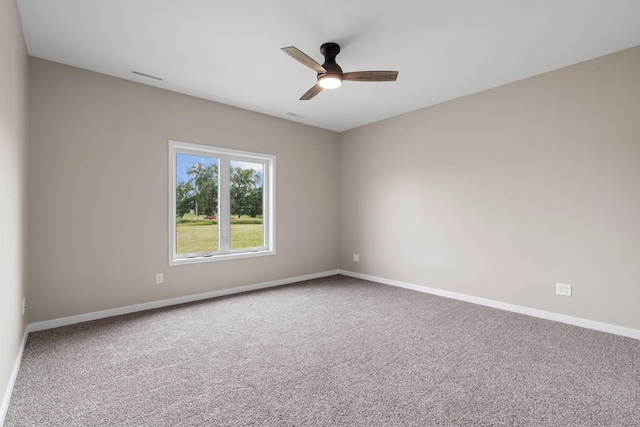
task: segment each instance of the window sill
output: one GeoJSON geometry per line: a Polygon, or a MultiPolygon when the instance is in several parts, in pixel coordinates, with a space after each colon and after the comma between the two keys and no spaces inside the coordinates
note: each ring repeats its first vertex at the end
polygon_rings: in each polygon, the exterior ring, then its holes
{"type": "Polygon", "coordinates": [[[199,263],[222,261],[267,256],[275,255],[275,250],[255,250],[257,251],[252,251],[231,253],[214,255],[206,255],[191,257],[173,259],[169,261],[169,266],[175,266],[199,263]]]}

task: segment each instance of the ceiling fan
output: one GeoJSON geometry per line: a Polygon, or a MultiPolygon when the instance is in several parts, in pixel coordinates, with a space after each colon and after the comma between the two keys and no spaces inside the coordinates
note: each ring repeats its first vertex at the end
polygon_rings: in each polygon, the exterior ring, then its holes
{"type": "Polygon", "coordinates": [[[396,81],[398,75],[398,71],[361,71],[344,73],[341,68],[336,62],[335,58],[340,51],[340,46],[335,43],[325,43],[320,47],[320,51],[325,58],[325,62],[321,65],[313,59],[295,47],[291,46],[282,48],[281,50],[299,62],[317,72],[317,77],[318,83],[301,96],[300,100],[310,100],[324,89],[331,89],[339,87],[343,81],[366,81],[371,82],[396,81]]]}

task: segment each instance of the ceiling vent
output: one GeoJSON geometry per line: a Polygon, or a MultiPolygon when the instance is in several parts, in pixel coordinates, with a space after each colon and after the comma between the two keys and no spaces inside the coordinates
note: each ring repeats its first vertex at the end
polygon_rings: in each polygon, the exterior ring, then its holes
{"type": "Polygon", "coordinates": [[[154,76],[136,71],[134,70],[130,70],[131,73],[141,76],[153,79],[160,81],[163,81],[163,79],[159,77],[154,76]]]}

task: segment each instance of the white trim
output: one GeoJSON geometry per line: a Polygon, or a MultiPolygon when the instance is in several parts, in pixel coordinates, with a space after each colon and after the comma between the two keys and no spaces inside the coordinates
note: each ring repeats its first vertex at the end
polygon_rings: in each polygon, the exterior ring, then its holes
{"type": "Polygon", "coordinates": [[[219,254],[211,256],[201,256],[189,258],[181,258],[170,261],[170,266],[177,266],[184,265],[207,262],[216,261],[234,260],[238,259],[277,255],[275,252],[270,250],[246,250],[242,252],[219,254]]]}
{"type": "Polygon", "coordinates": [[[532,308],[502,302],[468,295],[394,280],[382,278],[344,270],[339,270],[339,274],[347,276],[412,290],[467,302],[540,318],[573,325],[599,331],[627,337],[631,338],[640,339],[640,330],[590,320],[532,308]]]}
{"type": "Polygon", "coordinates": [[[156,301],[111,309],[39,322],[28,324],[28,332],[34,332],[99,319],[142,311],[169,306],[213,298],[228,295],[284,285],[309,280],[340,274],[338,269],[323,272],[283,279],[225,289],[198,294],[156,301]]]}
{"type": "Polygon", "coordinates": [[[0,407],[0,426],[3,426],[9,406],[11,397],[21,364],[23,353],[26,343],[29,331],[29,327],[27,326],[24,331],[22,340],[19,349],[18,353],[15,360],[13,369],[7,385],[2,403],[0,407]]]}

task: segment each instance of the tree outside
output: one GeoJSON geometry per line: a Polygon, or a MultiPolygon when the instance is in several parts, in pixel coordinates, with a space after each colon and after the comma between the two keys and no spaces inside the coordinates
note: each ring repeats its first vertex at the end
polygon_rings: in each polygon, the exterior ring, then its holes
{"type": "Polygon", "coordinates": [[[253,169],[237,167],[232,166],[230,179],[231,183],[230,193],[231,205],[231,214],[240,216],[245,215],[255,218],[263,213],[262,198],[262,177],[261,173],[253,169]]]}

